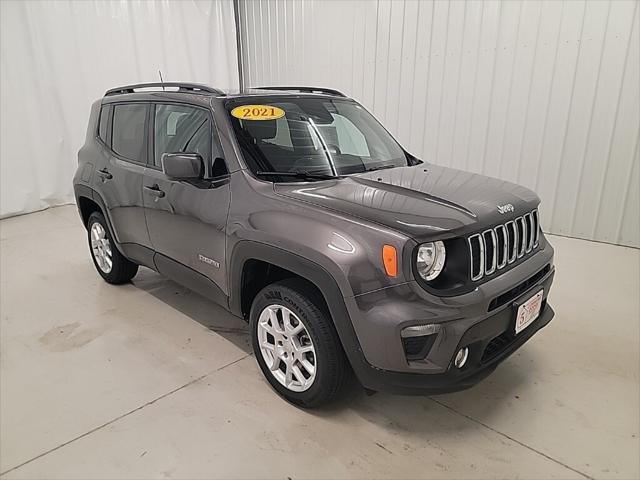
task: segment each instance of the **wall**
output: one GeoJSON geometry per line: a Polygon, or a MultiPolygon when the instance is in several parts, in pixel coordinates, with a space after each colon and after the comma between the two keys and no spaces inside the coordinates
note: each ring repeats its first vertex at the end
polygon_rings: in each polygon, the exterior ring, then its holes
{"type": "Polygon", "coordinates": [[[93,1],[21,2],[1,1],[1,48],[0,193],[0,216],[4,217],[73,201],[71,181],[77,164],[77,152],[84,140],[91,103],[102,96],[108,88],[133,83],[158,81],[158,70],[162,70],[164,80],[200,82],[223,87],[238,87],[238,69],[233,4],[231,0],[217,1],[111,2],[97,0],[93,1]]]}
{"type": "Polygon", "coordinates": [[[541,211],[544,230],[554,233],[639,247],[640,243],[639,180],[640,53],[638,4],[632,1],[464,2],[399,0],[395,1],[283,1],[242,2],[240,11],[245,85],[313,85],[338,88],[370,108],[408,150],[430,162],[479,172],[524,184],[537,191],[542,199],[541,211]]]}

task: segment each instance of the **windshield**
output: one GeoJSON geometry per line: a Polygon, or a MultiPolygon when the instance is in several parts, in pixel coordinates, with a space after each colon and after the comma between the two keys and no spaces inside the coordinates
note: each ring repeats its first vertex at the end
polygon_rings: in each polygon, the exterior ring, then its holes
{"type": "Polygon", "coordinates": [[[385,129],[363,108],[351,100],[315,98],[281,98],[273,97],[254,97],[229,102],[228,107],[235,132],[244,156],[250,169],[255,173],[277,172],[290,173],[286,180],[291,182],[293,173],[307,174],[306,180],[311,175],[328,176],[345,175],[378,169],[410,165],[409,161],[404,151],[385,129]]]}

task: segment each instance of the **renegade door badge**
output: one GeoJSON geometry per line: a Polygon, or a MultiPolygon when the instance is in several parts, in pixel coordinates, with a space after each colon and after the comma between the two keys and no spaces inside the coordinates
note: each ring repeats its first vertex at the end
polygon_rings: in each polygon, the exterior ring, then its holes
{"type": "Polygon", "coordinates": [[[220,263],[201,254],[198,254],[198,259],[203,262],[218,268],[220,267],[220,263]]]}

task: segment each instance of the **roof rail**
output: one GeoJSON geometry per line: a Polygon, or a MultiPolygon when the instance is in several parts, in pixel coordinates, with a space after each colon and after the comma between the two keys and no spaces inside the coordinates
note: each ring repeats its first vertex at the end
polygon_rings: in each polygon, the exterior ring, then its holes
{"type": "Polygon", "coordinates": [[[266,90],[285,91],[297,91],[307,93],[321,93],[343,97],[346,97],[346,95],[338,90],[326,88],[317,87],[299,86],[264,86],[262,87],[253,87],[252,89],[266,90]]]}
{"type": "Polygon", "coordinates": [[[211,93],[223,95],[225,93],[218,89],[200,84],[176,82],[165,82],[163,83],[157,82],[146,83],[122,86],[108,90],[105,94],[105,98],[107,96],[131,93],[135,93],[135,89],[152,88],[156,88],[164,90],[165,87],[177,87],[178,91],[196,93],[211,93]]]}

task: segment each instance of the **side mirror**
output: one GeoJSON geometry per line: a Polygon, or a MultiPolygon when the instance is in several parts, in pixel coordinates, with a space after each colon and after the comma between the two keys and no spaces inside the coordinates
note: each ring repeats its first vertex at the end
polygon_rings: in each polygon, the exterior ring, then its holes
{"type": "Polygon", "coordinates": [[[204,162],[200,154],[194,153],[164,153],[161,158],[163,172],[169,177],[178,180],[190,180],[203,178],[204,172],[204,162]]]}

